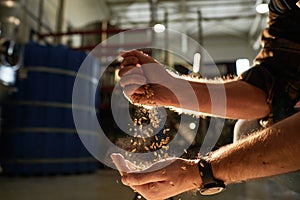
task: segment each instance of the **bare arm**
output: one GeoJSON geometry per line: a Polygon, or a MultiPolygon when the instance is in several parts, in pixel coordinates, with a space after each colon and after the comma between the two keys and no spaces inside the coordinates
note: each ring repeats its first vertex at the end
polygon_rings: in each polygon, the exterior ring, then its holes
{"type": "Polygon", "coordinates": [[[149,100],[146,97],[146,93],[141,86],[150,83],[151,89],[153,91],[154,95],[152,100],[158,105],[163,106],[169,106],[199,112],[210,115],[238,119],[253,119],[265,117],[269,112],[269,107],[266,102],[266,96],[263,91],[243,81],[234,81],[222,83],[214,83],[194,81],[188,81],[182,78],[174,77],[169,74],[156,60],[138,51],[131,51],[123,54],[124,60],[119,74],[122,77],[120,82],[128,98],[130,98],[133,103],[148,104],[149,100]],[[191,98],[196,96],[196,103],[191,98]],[[176,94],[173,93],[177,90],[176,94]]]}
{"type": "MultiPolygon", "coordinates": [[[[236,183],[247,180],[281,174],[300,170],[300,161],[299,157],[300,151],[300,139],[299,135],[300,125],[300,113],[298,113],[280,122],[269,128],[250,136],[245,139],[233,144],[227,145],[212,153],[209,159],[210,160],[215,178],[222,180],[227,184],[236,183]]],[[[201,186],[202,182],[200,178],[196,162],[180,159],[178,159],[170,165],[160,170],[148,173],[131,173],[123,175],[122,182],[126,185],[128,185],[144,196],[149,199],[162,199],[167,198],[197,187],[201,186]],[[186,166],[184,171],[182,166],[186,166]]]]}
{"type": "Polygon", "coordinates": [[[195,82],[189,81],[197,97],[199,107],[197,108],[192,104],[188,100],[190,95],[184,94],[187,90],[182,90],[183,96],[187,98],[186,103],[183,105],[176,104],[175,107],[180,107],[187,109],[222,117],[228,118],[239,119],[256,119],[266,117],[270,111],[269,107],[266,101],[266,96],[264,92],[258,88],[251,85],[246,82],[239,80],[235,80],[237,81],[233,81],[222,83],[207,83],[195,82]]]}
{"type": "Polygon", "coordinates": [[[238,142],[238,143],[229,145],[219,149],[213,153],[210,159],[213,169],[214,175],[227,183],[233,183],[251,179],[270,176],[300,170],[300,161],[299,157],[300,151],[300,112],[290,117],[285,119],[262,131],[250,136],[245,139],[238,142]]]}

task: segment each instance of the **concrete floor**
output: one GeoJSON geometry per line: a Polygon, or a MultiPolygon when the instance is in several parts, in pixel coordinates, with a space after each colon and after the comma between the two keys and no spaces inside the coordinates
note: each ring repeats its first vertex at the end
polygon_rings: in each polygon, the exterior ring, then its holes
{"type": "MultiPolygon", "coordinates": [[[[131,189],[124,186],[120,183],[120,177],[116,171],[106,169],[104,170],[100,170],[95,173],[89,174],[57,176],[33,177],[0,177],[0,199],[3,200],[115,200],[119,199],[126,200],[134,200],[135,194],[131,189]]],[[[206,197],[189,193],[183,194],[173,198],[176,200],[195,200],[197,199],[232,200],[296,200],[300,199],[299,194],[295,193],[276,183],[268,179],[263,179],[240,184],[232,185],[228,187],[226,191],[221,194],[209,197],[206,197]]]]}
{"type": "Polygon", "coordinates": [[[119,176],[115,171],[109,170],[100,170],[95,173],[91,174],[56,176],[34,177],[0,177],[0,199],[3,200],[100,200],[105,199],[109,200],[120,199],[133,199],[135,192],[119,183],[119,176]]]}

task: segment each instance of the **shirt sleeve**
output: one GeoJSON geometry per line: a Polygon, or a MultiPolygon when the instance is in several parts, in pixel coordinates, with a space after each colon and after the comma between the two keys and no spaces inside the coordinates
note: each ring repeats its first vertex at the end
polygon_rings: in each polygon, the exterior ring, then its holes
{"type": "Polygon", "coordinates": [[[242,74],[241,73],[240,79],[241,77],[241,81],[244,81],[254,86],[259,88],[263,91],[264,91],[267,97],[267,101],[269,102],[271,101],[273,97],[274,83],[274,78],[271,74],[265,67],[261,66],[256,66],[251,68],[242,74]]]}
{"type": "Polygon", "coordinates": [[[270,11],[275,13],[278,14],[283,14],[290,10],[296,9],[300,9],[299,8],[297,5],[298,0],[270,0],[269,7],[270,11]]]}

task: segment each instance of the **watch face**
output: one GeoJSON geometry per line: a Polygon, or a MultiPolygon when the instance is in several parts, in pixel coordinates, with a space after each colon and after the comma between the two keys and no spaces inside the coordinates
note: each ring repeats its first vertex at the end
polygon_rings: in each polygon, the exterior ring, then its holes
{"type": "Polygon", "coordinates": [[[215,186],[217,187],[208,188],[204,188],[200,190],[200,193],[203,195],[211,195],[216,194],[221,192],[226,188],[222,187],[219,187],[215,186]]]}

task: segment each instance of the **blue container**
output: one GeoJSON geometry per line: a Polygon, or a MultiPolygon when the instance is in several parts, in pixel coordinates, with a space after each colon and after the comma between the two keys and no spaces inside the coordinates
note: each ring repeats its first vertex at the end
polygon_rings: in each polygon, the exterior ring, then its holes
{"type": "MultiPolygon", "coordinates": [[[[4,106],[2,111],[3,125],[3,129],[0,139],[0,161],[4,174],[19,175],[37,175],[60,174],[82,173],[95,171],[98,167],[98,162],[91,156],[82,143],[76,131],[73,120],[72,109],[72,91],[76,73],[87,54],[82,52],[70,50],[61,46],[56,47],[46,46],[42,46],[34,43],[30,43],[25,46],[23,74],[26,78],[19,79],[17,83],[18,92],[11,96],[8,104],[4,106]]],[[[89,96],[92,87],[96,87],[96,84],[86,79],[79,80],[86,90],[83,92],[87,99],[84,106],[88,106],[91,98],[89,96]]],[[[78,108],[88,121],[90,117],[94,117],[88,109],[78,108]]],[[[95,141],[95,135],[88,134],[85,136],[89,138],[91,142],[95,141]]],[[[89,133],[94,131],[88,123],[85,128],[89,133]]]]}

